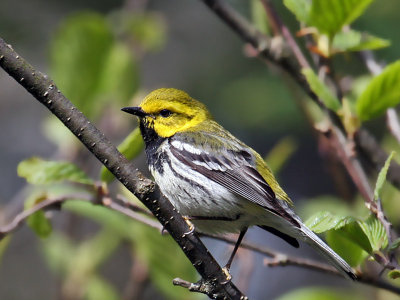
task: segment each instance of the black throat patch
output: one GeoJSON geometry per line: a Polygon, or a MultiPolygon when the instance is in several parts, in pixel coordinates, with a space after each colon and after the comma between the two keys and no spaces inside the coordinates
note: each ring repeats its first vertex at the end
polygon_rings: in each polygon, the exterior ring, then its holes
{"type": "Polygon", "coordinates": [[[152,123],[145,122],[143,119],[140,119],[140,128],[145,144],[145,150],[149,166],[150,166],[162,174],[163,172],[163,168],[162,163],[166,156],[163,152],[159,150],[160,145],[164,142],[167,138],[160,137],[156,132],[152,123]]]}

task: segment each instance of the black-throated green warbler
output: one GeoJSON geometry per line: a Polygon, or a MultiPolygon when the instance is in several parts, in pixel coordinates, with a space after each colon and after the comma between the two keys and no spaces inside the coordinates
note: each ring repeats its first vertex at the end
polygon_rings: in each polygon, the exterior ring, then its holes
{"type": "Polygon", "coordinates": [[[199,232],[212,233],[240,232],[238,242],[227,264],[228,269],[235,253],[248,227],[258,226],[282,238],[295,247],[299,246],[297,239],[306,242],[319,252],[342,273],[354,279],[356,277],[350,266],[307,227],[302,222],[292,209],[292,202],[280,186],[269,168],[259,154],[232,135],[214,120],[204,105],[179,89],[157,89],[146,96],[139,107],[129,107],[121,109],[140,118],[140,129],[145,142],[147,158],[150,171],[163,194],[168,198],[181,214],[191,221],[199,232]]]}

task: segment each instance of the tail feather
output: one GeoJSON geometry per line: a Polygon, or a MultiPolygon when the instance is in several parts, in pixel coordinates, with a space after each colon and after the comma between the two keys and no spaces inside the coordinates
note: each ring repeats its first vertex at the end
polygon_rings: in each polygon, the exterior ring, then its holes
{"type": "Polygon", "coordinates": [[[300,229],[303,235],[302,240],[308,244],[316,250],[344,275],[349,278],[353,280],[357,279],[356,275],[348,263],[343,259],[336,253],[313,232],[310,229],[303,225],[300,229]]]}
{"type": "Polygon", "coordinates": [[[266,226],[262,225],[264,226],[258,226],[261,228],[281,238],[287,242],[287,243],[296,248],[300,248],[298,247],[300,246],[296,238],[293,237],[284,233],[273,227],[266,226]]]}

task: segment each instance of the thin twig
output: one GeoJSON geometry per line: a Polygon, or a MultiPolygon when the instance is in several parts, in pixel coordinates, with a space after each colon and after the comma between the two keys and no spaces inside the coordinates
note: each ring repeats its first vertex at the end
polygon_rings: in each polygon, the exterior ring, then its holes
{"type": "MultiPolygon", "coordinates": [[[[240,247],[254,251],[267,256],[270,257],[275,257],[276,253],[276,252],[266,247],[261,247],[257,245],[250,242],[244,241],[243,240],[240,247]]],[[[221,241],[223,241],[232,245],[235,245],[237,241],[236,239],[231,238],[224,235],[208,234],[202,233],[199,235],[206,237],[207,237],[221,241]]]]}
{"type": "Polygon", "coordinates": [[[23,211],[15,216],[12,221],[7,224],[0,227],[0,239],[1,241],[4,237],[13,232],[20,227],[27,218],[40,210],[45,209],[55,208],[59,209],[59,205],[68,200],[90,201],[86,195],[66,195],[61,197],[51,198],[46,199],[38,203],[32,207],[28,209],[23,211]]]}
{"type": "Polygon", "coordinates": [[[336,269],[329,265],[312,260],[308,259],[293,257],[279,253],[276,253],[275,257],[271,258],[264,258],[264,265],[271,267],[282,266],[297,266],[308,269],[326,273],[333,274],[338,276],[342,276],[336,269]]]}
{"type": "MultiPolygon", "coordinates": [[[[312,270],[319,272],[331,274],[341,277],[343,277],[343,275],[330,265],[313,260],[287,255],[276,251],[266,247],[257,245],[247,241],[243,241],[240,247],[262,254],[268,257],[264,259],[264,264],[271,267],[282,266],[295,266],[312,270]]],[[[366,284],[387,290],[400,295],[400,288],[389,283],[378,277],[372,277],[358,271],[357,276],[357,281],[366,284]]],[[[222,236],[210,234],[200,234],[203,236],[226,242],[234,246],[237,240],[226,236],[222,236]]]]}
{"type": "Polygon", "coordinates": [[[277,27],[285,38],[293,53],[302,68],[311,68],[306,58],[303,54],[286,25],[282,22],[277,13],[270,0],[261,0],[264,7],[273,24],[273,27],[277,27]]]}
{"type": "MultiPolygon", "coordinates": [[[[188,289],[189,291],[201,293],[205,294],[210,295],[210,292],[213,288],[211,283],[201,280],[196,283],[192,283],[185,280],[178,278],[173,279],[173,281],[174,285],[183,287],[188,289]]],[[[248,300],[248,296],[244,296],[239,300],[248,300]]]]}
{"type": "Polygon", "coordinates": [[[157,230],[161,232],[164,229],[162,225],[158,222],[153,219],[150,219],[128,208],[122,206],[114,201],[110,200],[110,198],[105,198],[103,201],[104,206],[108,207],[113,210],[121,213],[131,218],[157,230]]]}
{"type": "Polygon", "coordinates": [[[135,204],[124,196],[120,194],[117,194],[116,196],[116,200],[118,200],[124,207],[128,207],[131,210],[148,216],[153,217],[152,213],[147,209],[139,206],[135,204]]]}
{"type": "Polygon", "coordinates": [[[74,200],[90,202],[102,205],[127,216],[133,219],[149,226],[158,230],[158,231],[162,231],[163,229],[162,225],[158,222],[153,219],[150,219],[134,211],[119,204],[114,200],[109,197],[104,197],[101,202],[98,203],[97,198],[95,201],[90,195],[84,194],[75,194],[73,195],[66,195],[59,197],[46,199],[36,204],[29,209],[23,211],[18,214],[7,224],[0,227],[0,240],[4,238],[4,237],[18,229],[24,222],[29,217],[40,210],[60,209],[60,205],[69,200],[74,200]]]}

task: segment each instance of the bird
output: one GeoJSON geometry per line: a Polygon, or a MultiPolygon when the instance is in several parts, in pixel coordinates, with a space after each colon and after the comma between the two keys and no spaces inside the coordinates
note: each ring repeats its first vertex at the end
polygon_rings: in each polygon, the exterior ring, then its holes
{"type": "Polygon", "coordinates": [[[292,201],[279,184],[267,164],[257,152],[234,136],[215,121],[204,104],[190,97],[186,92],[173,88],[161,88],[153,91],[145,97],[138,107],[125,107],[120,110],[138,117],[140,131],[144,141],[148,167],[162,194],[167,198],[186,220],[193,224],[195,231],[202,233],[240,233],[237,242],[225,268],[228,273],[235,254],[248,228],[253,226],[257,226],[281,238],[294,247],[299,248],[299,240],[308,244],[318,252],[343,275],[354,280],[356,275],[348,263],[336,253],[302,222],[294,210],[292,201]]]}

